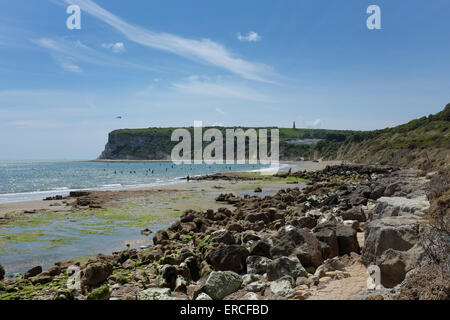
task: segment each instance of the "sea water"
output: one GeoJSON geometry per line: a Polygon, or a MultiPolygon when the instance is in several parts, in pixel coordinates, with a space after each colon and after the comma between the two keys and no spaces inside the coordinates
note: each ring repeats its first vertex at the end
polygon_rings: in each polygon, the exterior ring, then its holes
{"type": "Polygon", "coordinates": [[[49,196],[66,195],[71,191],[78,190],[115,190],[164,185],[181,182],[183,177],[211,174],[222,172],[249,171],[262,170],[268,167],[267,165],[241,164],[184,164],[176,165],[170,162],[98,162],[76,161],[0,161],[0,203],[16,202],[34,200],[41,200],[49,196]]]}

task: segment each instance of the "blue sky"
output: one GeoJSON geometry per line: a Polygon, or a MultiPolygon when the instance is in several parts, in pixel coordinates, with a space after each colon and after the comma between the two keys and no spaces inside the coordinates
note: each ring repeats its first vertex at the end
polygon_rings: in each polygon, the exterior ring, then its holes
{"type": "Polygon", "coordinates": [[[94,0],[0,0],[0,159],[90,159],[98,157],[106,142],[108,132],[114,129],[162,126],[192,126],[195,119],[203,121],[204,125],[291,126],[294,120],[299,127],[366,130],[393,126],[421,116],[440,111],[450,100],[450,19],[450,2],[446,0],[376,1],[353,0],[277,1],[267,0],[223,1],[201,0],[152,0],[148,1],[94,0]],[[70,3],[79,4],[82,10],[81,30],[68,30],[66,26],[66,9],[70,3]],[[367,7],[373,4],[380,6],[382,30],[370,30],[366,27],[367,7]]]}

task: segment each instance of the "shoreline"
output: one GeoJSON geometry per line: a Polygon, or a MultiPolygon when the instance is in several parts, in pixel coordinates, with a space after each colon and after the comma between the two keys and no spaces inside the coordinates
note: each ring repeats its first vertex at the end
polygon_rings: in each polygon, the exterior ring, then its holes
{"type": "MultiPolygon", "coordinates": [[[[177,210],[165,224],[170,226],[163,228],[153,228],[152,236],[145,246],[131,248],[127,239],[127,248],[111,253],[91,248],[88,261],[74,262],[76,255],[69,256],[67,261],[46,258],[45,268],[35,261],[29,263],[28,276],[4,280],[5,288],[2,298],[13,299],[18,295],[23,299],[52,299],[60,294],[67,295],[64,299],[86,300],[101,290],[108,290],[104,299],[118,300],[154,300],[153,293],[164,291],[162,299],[173,300],[195,300],[202,295],[219,300],[247,300],[364,299],[372,294],[381,294],[390,297],[400,293],[391,289],[384,291],[368,291],[368,266],[383,257],[385,250],[378,252],[377,247],[383,236],[377,226],[381,223],[391,224],[396,220],[395,228],[405,228],[404,224],[409,222],[407,233],[414,233],[430,206],[425,196],[427,177],[418,178],[419,171],[372,166],[340,165],[317,171],[300,170],[266,179],[252,180],[254,175],[237,179],[220,179],[221,175],[212,180],[196,181],[165,188],[144,190],[81,192],[73,196],[75,207],[107,209],[113,207],[128,216],[137,210],[128,203],[142,201],[138,209],[153,207],[163,217],[169,217],[161,209],[177,210]],[[231,287],[223,296],[209,289],[211,278],[220,275],[239,279],[239,284],[233,284],[233,278],[222,285],[231,287]],[[78,280],[65,273],[66,267],[75,268],[86,276],[90,268],[102,268],[102,277],[93,279],[83,276],[78,280]],[[17,282],[25,282],[33,289],[21,296],[21,290],[12,290],[17,282]],[[400,200],[415,208],[413,213],[406,211],[397,216],[392,213],[404,209],[400,200]],[[376,210],[378,203],[384,204],[382,213],[376,210]],[[65,288],[73,285],[76,290],[67,292],[65,288]],[[368,193],[367,180],[370,185],[368,193]]],[[[395,269],[382,269],[390,275],[381,279],[384,286],[391,288],[405,280],[406,269],[400,273],[395,269]]],[[[412,242],[413,249],[403,253],[415,266],[417,254],[416,238],[408,235],[403,240],[412,242]]],[[[136,232],[140,230],[127,225],[126,230],[136,232]]],[[[149,211],[144,211],[144,217],[148,217],[149,211]]]]}
{"type": "MultiPolygon", "coordinates": [[[[0,200],[3,195],[4,196],[18,195],[43,194],[42,199],[35,199],[15,201],[6,201],[4,202],[0,201],[0,214],[6,209],[4,209],[9,203],[12,207],[17,208],[17,204],[22,203],[43,201],[44,198],[59,195],[67,196],[70,192],[87,190],[90,191],[115,191],[138,190],[145,190],[178,184],[182,184],[186,182],[184,178],[178,178],[174,180],[168,180],[163,182],[146,184],[115,187],[100,187],[88,188],[62,189],[31,191],[25,192],[0,194],[0,200]]],[[[328,165],[333,165],[340,164],[342,161],[322,161],[318,162],[308,161],[282,161],[279,165],[289,165],[280,169],[281,172],[286,171],[290,168],[295,172],[300,170],[313,171],[322,170],[328,165]]],[[[144,160],[111,160],[111,162],[162,162],[164,161],[144,160]]],[[[242,171],[236,171],[239,172],[260,172],[265,168],[261,169],[242,171]]],[[[76,162],[98,162],[95,160],[84,160],[82,161],[73,161],[76,162]]],[[[100,162],[110,162],[110,160],[104,161],[97,161],[100,162]]],[[[192,177],[202,176],[200,175],[193,175],[192,177]]],[[[31,206],[26,206],[27,210],[31,206]]]]}

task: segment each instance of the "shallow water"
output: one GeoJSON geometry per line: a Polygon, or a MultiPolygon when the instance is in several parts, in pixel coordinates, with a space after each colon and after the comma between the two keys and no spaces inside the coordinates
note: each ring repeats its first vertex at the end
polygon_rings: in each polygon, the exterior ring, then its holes
{"type": "Polygon", "coordinates": [[[98,253],[110,254],[115,251],[126,249],[128,243],[132,249],[152,244],[153,234],[158,230],[167,228],[172,221],[167,219],[156,222],[148,226],[153,232],[150,236],[144,236],[140,234],[141,227],[133,226],[124,221],[113,221],[96,218],[77,217],[72,220],[67,213],[62,218],[45,220],[38,226],[0,226],[0,241],[2,245],[0,250],[0,263],[5,267],[7,275],[15,273],[23,273],[34,266],[39,265],[46,269],[50,267],[57,261],[79,258],[98,253]]]}

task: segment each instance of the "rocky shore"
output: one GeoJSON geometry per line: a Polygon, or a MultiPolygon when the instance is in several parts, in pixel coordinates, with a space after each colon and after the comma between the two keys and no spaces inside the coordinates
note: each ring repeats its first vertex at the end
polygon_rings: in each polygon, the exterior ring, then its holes
{"type": "MultiPolygon", "coordinates": [[[[4,271],[0,266],[0,299],[91,299],[162,300],[185,299],[193,300],[228,299],[260,300],[267,299],[392,299],[411,298],[411,276],[418,273],[425,266],[430,267],[428,251],[422,236],[429,235],[430,185],[433,175],[424,175],[419,171],[377,166],[340,165],[313,172],[302,171],[282,174],[278,178],[293,177],[310,181],[303,189],[296,187],[281,190],[274,195],[263,197],[223,193],[215,200],[228,206],[214,210],[197,211],[189,210],[167,229],[159,231],[153,237],[153,246],[141,250],[131,249],[108,255],[101,254],[83,264],[68,261],[58,262],[45,272],[38,265],[17,279],[3,279],[4,271]],[[381,273],[378,282],[376,275],[378,269],[381,273]]],[[[447,284],[437,289],[444,293],[437,298],[445,297],[449,277],[443,273],[447,284]]]]}

